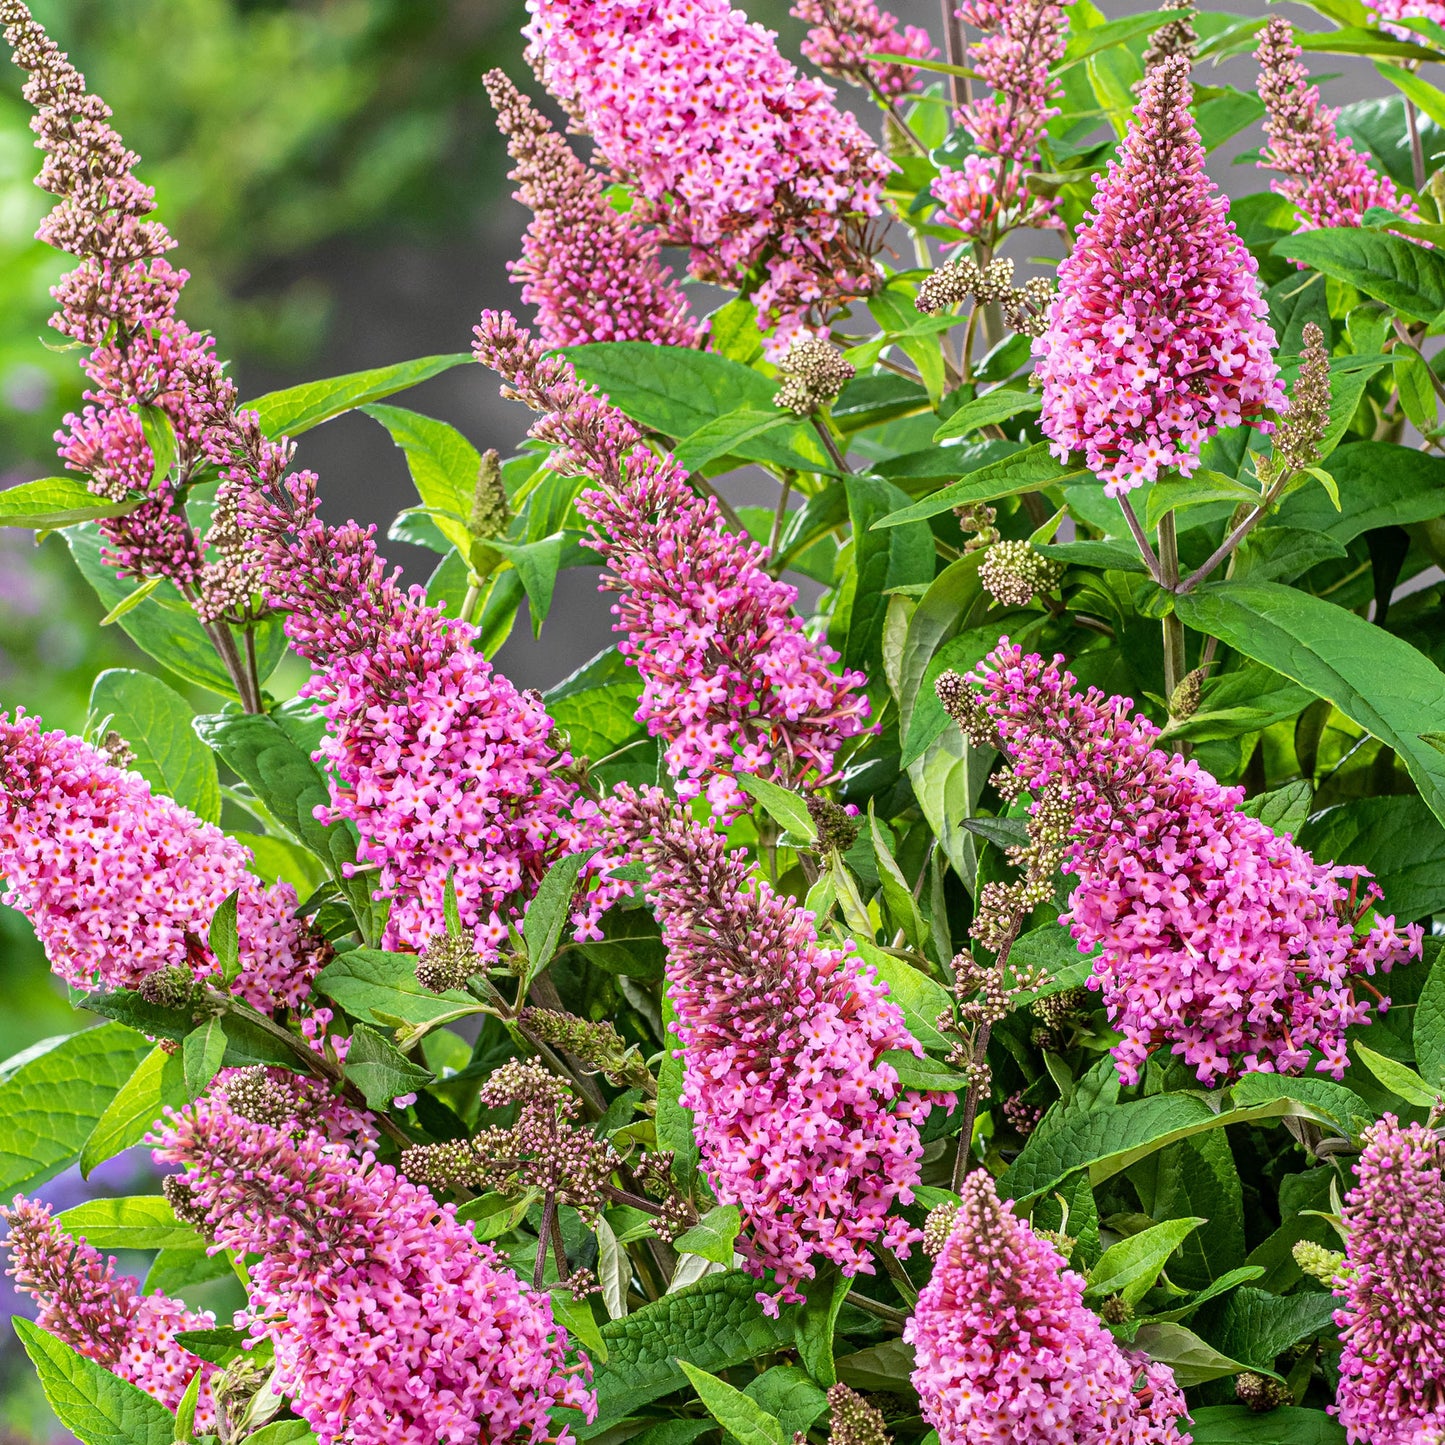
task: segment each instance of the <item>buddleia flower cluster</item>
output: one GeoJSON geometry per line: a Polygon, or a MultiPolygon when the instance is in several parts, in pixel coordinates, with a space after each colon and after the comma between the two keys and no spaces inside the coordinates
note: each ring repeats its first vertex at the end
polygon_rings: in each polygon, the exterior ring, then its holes
{"type": "Polygon", "coordinates": [[[938,53],[926,31],[915,25],[901,25],[897,17],[870,0],[794,0],[789,13],[811,26],[801,48],[804,56],[825,73],[872,90],[893,101],[919,88],[923,72],[907,63],[911,59],[933,60],[938,53]],[[882,61],[870,58],[879,55],[898,56],[896,61],[882,61]]]}

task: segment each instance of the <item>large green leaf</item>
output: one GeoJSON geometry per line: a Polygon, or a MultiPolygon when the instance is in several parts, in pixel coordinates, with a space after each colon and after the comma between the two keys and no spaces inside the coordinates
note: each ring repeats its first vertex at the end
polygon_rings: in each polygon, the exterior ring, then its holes
{"type": "Polygon", "coordinates": [[[1211,1332],[1212,1341],[1224,1352],[1258,1369],[1272,1371],[1277,1357],[1296,1344],[1320,1334],[1333,1333],[1332,1322],[1336,1302],[1332,1294],[1322,1292],[1300,1293],[1284,1296],[1274,1295],[1253,1287],[1243,1286],[1230,1295],[1217,1325],[1211,1332]]]}
{"type": "Polygon", "coordinates": [[[693,1365],[685,1358],[679,1358],[679,1366],[709,1413],[739,1445],[786,1445],[791,1438],[785,1435],[780,1421],[745,1394],[714,1375],[693,1365]]]}
{"type": "Polygon", "coordinates": [[[1200,1227],[1185,1238],[1169,1268],[1169,1277],[1177,1287],[1200,1290],[1234,1266],[1246,1251],[1243,1188],[1227,1139],[1218,1132],[1204,1132],[1148,1155],[1128,1171],[1146,1213],[1156,1220],[1193,1216],[1204,1220],[1200,1227]]]}
{"type": "Polygon", "coordinates": [[[65,1211],[57,1217],[57,1222],[69,1234],[85,1240],[102,1251],[133,1250],[185,1249],[198,1247],[202,1243],[193,1226],[178,1221],[168,1201],[159,1194],[128,1197],[93,1199],[65,1211]]]}
{"type": "Polygon", "coordinates": [[[1197,1407],[1192,1413],[1191,1434],[1195,1445],[1345,1445],[1346,1435],[1335,1419],[1323,1411],[1287,1406],[1260,1414],[1243,1405],[1197,1407]]]}
{"type": "Polygon", "coordinates": [[[379,404],[363,406],[359,409],[385,427],[396,446],[403,451],[418,495],[443,536],[466,555],[473,541],[468,525],[482,460],[477,448],[456,428],[447,423],[404,408],[379,404]]]}
{"type": "Polygon", "coordinates": [[[30,1321],[16,1317],[13,1325],[37,1371],[47,1399],[59,1422],[85,1445],[174,1445],[177,1424],[171,1413],[150,1395],[83,1356],[30,1321]]]}
{"type": "Polygon", "coordinates": [[[964,403],[938,426],[932,438],[937,443],[991,425],[995,425],[1019,415],[1038,411],[1042,404],[1041,393],[1000,386],[964,403]]]}
{"type": "Polygon", "coordinates": [[[408,954],[398,954],[360,947],[340,954],[320,972],[316,980],[316,989],[339,1004],[354,1018],[385,1024],[397,1018],[410,1023],[427,1023],[475,1002],[467,993],[457,990],[437,994],[423,988],[416,978],[417,956],[408,954]]]}
{"type": "Polygon", "coordinates": [[[166,1106],[179,1108],[191,1099],[184,1077],[183,1058],[179,1050],[168,1051],[158,1045],[141,1060],[128,1080],[110,1102],[85,1141],[80,1157],[81,1173],[88,1175],[96,1165],[141,1141],[149,1130],[161,1117],[166,1106]]]}
{"type": "MultiPolygon", "coordinates": [[[[619,408],[640,425],[676,439],[690,439],[717,420],[740,411],[774,412],[777,382],[744,365],[712,352],[629,341],[593,343],[567,348],[565,353],[582,379],[599,388],[619,408]]],[[[810,470],[832,470],[807,426],[795,422],[790,426],[734,437],[729,447],[740,458],[810,470]]]]}
{"type": "Polygon", "coordinates": [[[192,726],[193,711],[189,704],[169,686],[148,674],[127,669],[107,669],[96,678],[90,696],[90,712],[97,723],[109,717],[109,725],[126,740],[135,756],[133,767],[144,776],[155,792],[169,796],[207,822],[220,821],[220,791],[214,754],[199,740],[192,726]]]}
{"type": "Polygon", "coordinates": [[[1445,673],[1406,642],[1342,608],[1280,584],[1221,581],[1176,599],[1176,610],[1187,627],[1211,635],[1329,700],[1347,717],[1396,750],[1435,816],[1445,822],[1445,757],[1420,738],[1437,727],[1445,712],[1445,673]]]}
{"type": "Polygon", "coordinates": [[[16,1188],[34,1188],[75,1161],[96,1123],[152,1046],[140,1033],[113,1022],[69,1036],[25,1064],[0,1085],[0,1197],[8,1197],[16,1188]]]}
{"type": "Polygon", "coordinates": [[[880,529],[901,526],[927,519],[958,506],[990,501],[1059,484],[1067,480],[1088,475],[1084,468],[1058,462],[1051,454],[1048,443],[1039,443],[970,472],[953,484],[918,502],[900,509],[873,524],[880,529]]]}
{"type": "Polygon", "coordinates": [[[243,404],[243,408],[258,412],[262,429],[268,437],[297,436],[322,422],[360,406],[399,392],[452,368],[474,360],[469,352],[437,355],[308,383],[265,395],[243,404]]]}
{"type": "Polygon", "coordinates": [[[849,476],[846,483],[854,543],[854,569],[850,577],[845,639],[842,649],[844,666],[862,669],[869,677],[881,675],[881,640],[889,599],[889,589],[932,582],[934,571],[934,549],[931,529],[924,523],[875,532],[872,525],[908,501],[906,495],[887,482],[868,476],[849,476]]]}
{"type": "Polygon", "coordinates": [[[122,516],[140,505],[139,499],[111,502],[93,494],[80,477],[58,476],[23,483],[0,491],[0,526],[19,527],[40,531],[61,528],[87,521],[122,516]]]}
{"type": "Polygon", "coordinates": [[[1088,1293],[1093,1298],[1102,1300],[1116,1294],[1132,1305],[1137,1303],[1154,1284],[1162,1268],[1187,1237],[1205,1221],[1197,1217],[1187,1217],[1163,1222],[1119,1241],[1104,1252],[1090,1272],[1088,1293]]]}
{"type": "Polygon", "coordinates": [[[1445,310],[1445,257],[1412,241],[1390,233],[1347,227],[1312,230],[1290,236],[1274,245],[1273,253],[1286,259],[1301,262],[1386,304],[1404,318],[1429,322],[1445,310]]]}
{"type": "Polygon", "coordinates": [[[1416,795],[1398,795],[1359,799],[1329,809],[1308,822],[1298,834],[1299,843],[1318,859],[1367,866],[1385,893],[1379,909],[1405,920],[1424,918],[1445,908],[1445,829],[1416,795]]]}
{"type": "Polygon", "coordinates": [[[1418,999],[1413,1034],[1414,1050],[1420,1073],[1432,1085],[1445,1086],[1445,965],[1440,961],[1445,952],[1437,947],[1427,952],[1427,958],[1431,958],[1432,968],[1418,999]]]}
{"type": "Polygon", "coordinates": [[[601,1328],[609,1353],[608,1363],[596,1372],[598,1415],[593,1429],[613,1423],[638,1407],[688,1384],[678,1360],[685,1359],[698,1368],[714,1372],[760,1358],[792,1345],[793,1325],[790,1317],[769,1319],[755,1299],[760,1283],[738,1270],[702,1279],[601,1328]]]}
{"type": "Polygon", "coordinates": [[[1371,529],[1391,525],[1409,525],[1445,514],[1445,458],[1389,443],[1366,441],[1342,445],[1329,458],[1325,467],[1337,484],[1340,500],[1339,510],[1322,487],[1310,486],[1287,498],[1278,515],[1279,525],[1320,533],[1342,544],[1371,529]]]}

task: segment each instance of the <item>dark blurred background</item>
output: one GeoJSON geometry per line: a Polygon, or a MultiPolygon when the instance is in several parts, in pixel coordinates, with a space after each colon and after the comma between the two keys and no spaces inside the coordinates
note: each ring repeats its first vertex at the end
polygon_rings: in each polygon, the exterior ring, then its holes
{"type": "MultiPolygon", "coordinates": [[[[480,309],[519,304],[505,271],[527,220],[505,178],[507,163],[478,77],[499,64],[535,95],[538,91],[522,56],[522,0],[32,0],[35,12],[109,103],[160,199],[160,214],[181,243],[174,259],[193,273],[182,307],[192,325],[214,330],[246,397],[315,378],[467,347],[480,309]]],[[[74,354],[46,349],[49,288],[67,263],[32,239],[48,201],[30,184],[38,166],[17,72],[0,66],[0,486],[55,472],[51,434],[81,389],[74,354]]],[[[102,667],[137,663],[117,628],[97,629],[101,608],[74,573],[59,538],[36,550],[28,534],[0,531],[0,709],[22,705],[72,732],[83,726],[90,681],[102,667]]],[[[415,499],[401,454],[375,423],[358,414],[331,422],[304,437],[299,462],[320,473],[327,514],[387,524],[415,499]]],[[[560,574],[553,623],[538,643],[520,621],[497,664],[520,685],[546,687],[608,643],[608,600],[595,591],[592,571],[560,574]]],[[[49,976],[26,922],[0,908],[0,970],[7,1006],[0,1014],[0,1058],[79,1023],[49,976]]],[[[523,437],[529,414],[499,399],[492,375],[468,366],[444,374],[398,400],[457,425],[479,446],[509,451],[523,437]]],[[[0,1445],[59,1439],[28,1369],[17,1369],[9,1331],[0,1329],[0,1445]]],[[[1216,178],[1233,192],[1262,186],[1253,166],[1231,164],[1260,141],[1250,133],[1210,159],[1216,178]]],[[[744,0],[751,17],[779,30],[784,51],[796,59],[803,27],[787,15],[787,0],[744,0]]],[[[1334,104],[1380,92],[1383,82],[1359,65],[1325,87],[1334,104]]],[[[893,0],[894,12],[940,36],[937,0],[893,0]]],[[[384,544],[389,556],[423,581],[436,558],[400,543],[384,544]]],[[[130,1164],[120,1161],[87,1188],[131,1193],[130,1164]]],[[[1253,89],[1253,63],[1239,59],[1208,76],[1253,89]]],[[[81,1197],[79,1180],[61,1177],[44,1192],[67,1205],[81,1197]]],[[[1109,16],[1155,8],[1138,0],[1102,0],[1109,16]]],[[[1315,56],[1320,75],[1350,65],[1315,56]]],[[[1318,24],[1306,8],[1290,6],[1292,20],[1318,24]]],[[[1240,0],[1239,12],[1260,14],[1260,0],[1240,0]]],[[[845,88],[842,102],[866,110],[845,88]]]]}

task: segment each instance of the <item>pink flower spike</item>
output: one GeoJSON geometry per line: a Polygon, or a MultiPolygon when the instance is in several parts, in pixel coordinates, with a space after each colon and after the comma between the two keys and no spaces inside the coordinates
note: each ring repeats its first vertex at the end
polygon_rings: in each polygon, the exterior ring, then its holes
{"type": "Polygon", "coordinates": [[[1261,155],[1260,168],[1276,171],[1283,178],[1272,180],[1269,188],[1297,207],[1301,229],[1359,225],[1363,213],[1374,206],[1390,210],[1408,219],[1420,219],[1416,208],[1400,195],[1391,179],[1375,170],[1349,139],[1336,134],[1337,110],[1324,105],[1318,87],[1311,84],[1289,21],[1278,14],[1267,22],[1255,55],[1259,63],[1259,92],[1266,106],[1265,128],[1270,142],[1261,155]]]}
{"type": "Polygon", "coordinates": [[[1379,18],[1381,28],[1398,39],[1419,44],[1428,44],[1428,40],[1412,29],[1398,22],[1410,19],[1423,19],[1433,21],[1438,25],[1445,26],[1445,5],[1436,0],[1365,0],[1366,8],[1374,12],[1379,18]]]}
{"type": "Polygon", "coordinates": [[[1297,1073],[1309,1066],[1311,1048],[1323,1053],[1315,1068],[1339,1078],[1347,1065],[1345,1030],[1372,1017],[1372,1004],[1355,998],[1354,982],[1420,955],[1423,930],[1382,919],[1361,939],[1355,921],[1380,892],[1370,884],[1358,898],[1363,869],[1318,863],[1294,842],[1238,810],[1244,789],[1222,787],[1196,762],[1156,747],[1159,731],[1124,698],[1079,688],[1058,657],[1049,664],[1004,640],[970,679],[982,687],[980,702],[1012,767],[1007,786],[1033,794],[1032,816],[1068,818],[1066,871],[1077,875],[1066,920],[1082,952],[1100,949],[1089,986],[1102,991],[1110,1020],[1124,1037],[1113,1051],[1123,1081],[1134,1084],[1149,1053],[1166,1040],[1207,1085],[1255,1071],[1297,1073]]]}
{"type": "Polygon", "coordinates": [[[585,1355],[568,1365],[569,1338],[553,1318],[548,1295],[529,1290],[448,1206],[368,1154],[357,1156],[299,1120],[269,1122],[241,1115],[223,1085],[181,1113],[170,1113],[156,1152],[157,1160],[185,1168],[166,1183],[173,1206],[222,1248],[259,1256],[251,1266],[250,1310],[240,1322],[274,1343],[278,1386],[325,1445],[566,1445],[574,1435],[550,1419],[554,1407],[572,1407],[592,1421],[597,1409],[585,1355]]]}
{"type": "Polygon", "coordinates": [[[896,1071],[882,1056],[891,1049],[923,1054],[885,989],[847,948],[822,946],[810,915],[754,876],[743,850],[729,850],[723,835],[653,789],[638,795],[623,787],[614,800],[613,821],[649,871],[649,888],[668,952],[667,979],[685,1064],[682,1104],[694,1111],[703,1168],[720,1202],[739,1205],[746,1230],[738,1245],[748,1270],[759,1277],[772,1269],[778,1296],[758,1295],[767,1310],[798,1299],[819,1258],[834,1261],[846,1275],[874,1272],[869,1251],[877,1245],[904,1252],[920,1235],[893,1211],[912,1200],[924,1153],[919,1129],[934,1099],[902,1088],[896,1071]]]}
{"type": "Polygon", "coordinates": [[[770,350],[782,356],[798,332],[819,327],[852,299],[871,294],[882,281],[871,255],[879,248],[882,182],[893,167],[851,116],[833,107],[829,86],[801,76],[779,53],[775,37],[724,0],[528,0],[532,54],[547,87],[592,137],[602,157],[635,187],[637,205],[666,243],[690,248],[690,273],[697,279],[737,288],[758,265],[765,275],[752,297],[768,328],[776,328],[770,350]]]}
{"type": "MultiPolygon", "coordinates": [[[[181,1331],[212,1328],[216,1322],[212,1312],[192,1312],[180,1301],[161,1294],[142,1295],[136,1278],[115,1276],[115,1262],[61,1229],[46,1205],[17,1195],[11,1208],[0,1208],[9,1232],[4,1244],[11,1260],[6,1272],[15,1282],[15,1288],[38,1301],[40,1327],[77,1351],[150,1395],[174,1412],[195,1374],[214,1375],[214,1368],[183,1349],[174,1338],[181,1331]]],[[[216,1409],[209,1382],[201,1384],[196,1413],[196,1427],[204,1432],[215,1427],[216,1409]]]]}
{"type": "Polygon", "coordinates": [[[1050,309],[1047,329],[1032,345],[1044,396],[1041,424],[1060,459],[1079,451],[1113,497],[1176,468],[1187,473],[1197,464],[1199,448],[1218,429],[1247,423],[1270,429],[1269,413],[1284,410],[1287,400],[1272,353],[1276,344],[1256,278],[1257,266],[1227,217],[1228,204],[1204,171],[1204,152],[1188,108],[1191,91],[1188,61],[1176,55],[1150,71],[1119,159],[1111,162],[1071,254],[1059,267],[1059,292],[1050,309]]]}
{"type": "Polygon", "coordinates": [[[697,346],[701,328],[689,318],[687,300],[660,264],[655,236],[618,213],[605,193],[603,178],[583,162],[499,69],[484,77],[500,130],[506,135],[514,166],[508,177],[520,184],[514,197],[532,211],[520,261],[508,263],[512,278],[521,283],[523,301],[536,307],[539,334],[548,347],[558,347],[599,341],[642,340],[664,345],[697,346]]]}
{"type": "Polygon", "coordinates": [[[993,1179],[982,1169],[969,1173],[961,1188],[962,1203],[903,1335],[916,1351],[913,1378],[926,1420],[938,1431],[941,1445],[1189,1445],[1177,1422],[1189,1412],[1170,1368],[1122,1348],[1083,1300],[1085,1280],[1069,1268],[1057,1249],[998,1199],[993,1179]]]}
{"type": "Polygon", "coordinates": [[[77,987],[134,988],[161,969],[178,967],[215,982],[221,970],[203,942],[220,903],[236,889],[241,968],[233,990],[263,1012],[306,999],[312,978],[329,956],[329,947],[296,919],[297,898],[290,884],[264,885],[248,868],[251,852],[168,798],[154,795],[141,775],[116,767],[87,743],[58,731],[43,732],[38,718],[0,714],[0,874],[10,886],[4,901],[29,917],[57,975],[77,987]]]}
{"type": "Polygon", "coordinates": [[[921,71],[905,63],[910,59],[933,59],[939,54],[926,32],[917,26],[900,27],[898,17],[878,7],[874,0],[794,0],[790,13],[812,26],[801,47],[804,56],[823,72],[856,85],[876,87],[878,94],[895,101],[919,86],[921,71]],[[870,54],[897,55],[897,64],[865,59],[870,54]]]}
{"type": "Polygon", "coordinates": [[[1346,1198],[1342,1213],[1349,1240],[1335,1293],[1344,1301],[1335,1318],[1343,1339],[1337,1412],[1351,1445],[1424,1445],[1445,1438],[1445,1139],[1419,1122],[1404,1127],[1389,1113],[1364,1133],[1365,1146],[1355,1169],[1357,1182],[1346,1198]]]}

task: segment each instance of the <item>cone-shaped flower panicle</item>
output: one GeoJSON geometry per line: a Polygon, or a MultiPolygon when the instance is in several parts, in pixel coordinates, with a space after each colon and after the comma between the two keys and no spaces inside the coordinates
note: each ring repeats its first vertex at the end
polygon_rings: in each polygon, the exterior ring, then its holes
{"type": "MultiPolygon", "coordinates": [[[[349,820],[359,831],[358,860],[377,867],[377,897],[391,900],[386,946],[420,948],[445,929],[444,896],[450,873],[461,917],[484,957],[493,957],[510,921],[520,916],[546,869],[563,854],[592,846],[596,809],[562,773],[572,759],[553,740],[553,725],[536,694],[520,692],[473,648],[476,630],[427,604],[422,588],[403,589],[377,552],[373,527],[329,526],[319,518],[315,475],[298,472],[273,485],[243,494],[238,515],[260,586],[269,603],[288,612],[286,630],[296,650],[318,668],[302,694],[317,701],[329,728],[319,751],[328,768],[332,799],[326,821],[349,820]]],[[[624,885],[600,883],[578,918],[591,919],[624,885]]]]}
{"type": "Polygon", "coordinates": [[[871,0],[794,0],[790,13],[812,26],[802,45],[802,54],[823,72],[853,84],[874,87],[882,96],[895,100],[918,87],[921,71],[905,62],[912,59],[934,59],[938,53],[926,31],[917,26],[901,24],[897,17],[871,0]],[[898,63],[870,60],[868,55],[898,55],[898,63]]]}
{"type": "Polygon", "coordinates": [[[1424,41],[1418,32],[1399,22],[1412,19],[1425,19],[1445,27],[1445,5],[1436,0],[1365,0],[1366,7],[1378,17],[1381,28],[1402,40],[1418,43],[1430,43],[1427,37],[1424,41]]]}
{"type": "Polygon", "coordinates": [[[587,1360],[567,1364],[568,1337],[552,1318],[549,1298],[527,1289],[445,1204],[368,1155],[357,1156],[294,1122],[277,1126],[237,1115],[221,1088],[169,1120],[159,1140],[157,1160],[185,1167],[166,1189],[175,1208],[221,1247],[260,1256],[251,1266],[250,1331],[274,1342],[279,1388],[325,1445],[499,1445],[572,1440],[571,1431],[548,1424],[551,1409],[569,1405],[595,1416],[587,1360]]]}
{"type": "MultiPolygon", "coordinates": [[[[723,835],[653,789],[638,796],[625,789],[616,801],[616,820],[648,871],[650,890],[668,954],[667,979],[685,1064],[683,1103],[695,1112],[703,1168],[720,1202],[738,1204],[746,1224],[738,1246],[753,1274],[773,1269],[779,1300],[796,1300],[820,1259],[835,1261],[847,1275],[873,1272],[869,1250],[876,1245],[904,1250],[919,1235],[892,1209],[911,1201],[923,1156],[919,1128],[932,1100],[902,1088],[896,1071],[883,1057],[889,1049],[922,1053],[881,983],[847,949],[820,945],[811,915],[755,877],[742,850],[729,850],[723,835]]],[[[759,1295],[774,1312],[778,1300],[759,1295]]]]}
{"type": "Polygon", "coordinates": [[[1287,837],[1239,811],[1244,789],[1223,787],[1196,762],[1157,747],[1158,728],[1134,711],[1131,700],[1079,687],[1057,659],[1048,664],[1004,640],[971,680],[982,684],[980,726],[996,739],[1013,768],[1003,780],[1008,791],[1032,793],[1034,818],[1060,820],[1058,843],[1068,845],[1063,869],[1077,876],[1066,920],[1082,951],[1100,950],[1089,985],[1102,991],[1111,1021],[1123,1036],[1113,1053],[1125,1082],[1136,1082],[1147,1054],[1166,1040],[1207,1085],[1252,1071],[1297,1073],[1309,1066],[1311,1048],[1324,1054],[1315,1068],[1340,1078],[1348,1063],[1345,1030],[1372,1017],[1371,1003],[1355,999],[1355,982],[1420,954],[1422,929],[1379,917],[1362,938],[1355,925],[1380,893],[1361,867],[1322,865],[1287,837]]]}
{"type": "Polygon", "coordinates": [[[251,852],[167,797],[156,796],[141,775],[114,766],[93,747],[60,731],[44,732],[37,718],[0,714],[0,875],[9,886],[5,901],[29,917],[56,973],[72,985],[134,988],[161,969],[181,967],[201,978],[219,978],[220,969],[205,943],[216,910],[236,890],[241,969],[233,990],[263,1011],[296,1004],[308,995],[311,980],[330,950],[295,917],[297,898],[290,884],[265,885],[247,869],[251,852]]]}
{"type": "Polygon", "coordinates": [[[539,333],[549,348],[599,341],[642,340],[666,345],[695,346],[700,327],[689,319],[686,298],[659,262],[655,233],[633,225],[610,204],[602,176],[578,158],[566,141],[498,69],[486,75],[485,83],[515,167],[508,176],[520,186],[514,197],[532,212],[520,260],[509,263],[509,272],[522,286],[523,301],[535,307],[539,333]]]}
{"type": "Polygon", "coordinates": [[[715,500],[697,498],[673,457],[653,454],[628,418],[579,381],[569,362],[547,354],[508,314],[487,312],[477,330],[476,355],[505,379],[507,392],[543,414],[531,435],[559,446],[553,465],[584,476],[593,484],[577,504],[592,525],[591,543],[612,569],[606,584],[621,592],[616,630],[627,633],[619,648],[645,679],[637,717],[666,742],[665,762],[685,799],[706,788],[715,812],[729,817],[747,804],[733,776],[742,771],[804,788],[830,777],[840,744],[864,730],[868,706],[860,674],[832,672],[836,653],[809,638],[792,609],[797,591],[765,571],[766,553],[749,539],[724,529],[715,500]]]}
{"type": "Polygon", "coordinates": [[[999,1199],[991,1176],[977,1169],[962,1184],[962,1203],[903,1335],[917,1356],[913,1378],[926,1420],[937,1429],[942,1445],[1188,1445],[1177,1421],[1188,1411],[1170,1368],[1124,1350],[1083,1301],[1085,1279],[1069,1269],[1057,1249],[999,1199]]]}
{"type": "Polygon", "coordinates": [[[161,224],[145,218],[154,210],[154,192],[134,175],[138,158],[110,125],[110,108],[85,89],[85,81],[19,0],[0,0],[0,19],[17,64],[29,73],[24,96],[37,110],[32,126],[46,158],[37,184],[60,199],[37,233],[41,241],[83,259],[53,290],[59,307],[51,323],[62,335],[90,350],[83,363],[90,384],[81,413],[69,415],[59,437],[61,458],[73,469],[85,473],[90,490],[109,501],[143,498],[128,515],[100,521],[109,559],[127,578],[166,577],[193,598],[205,620],[243,613],[248,599],[232,559],[225,555],[223,527],[206,539],[219,549],[209,557],[184,511],[184,488],[205,466],[226,464],[235,448],[237,396],[209,337],[192,331],[175,313],[186,275],[163,259],[175,243],[161,224]],[[171,468],[158,467],[155,447],[170,433],[175,443],[171,468]]]}
{"type": "Polygon", "coordinates": [[[1228,205],[1205,173],[1203,148],[1188,109],[1191,92],[1188,61],[1176,55],[1157,66],[1147,79],[1119,159],[1111,163],[1073,250],[1059,268],[1059,289],[1045,333],[1033,342],[1037,373],[1043,384],[1042,426],[1061,459],[1079,451],[1112,496],[1127,491],[1174,467],[1187,475],[1197,466],[1199,448],[1217,429],[1247,423],[1269,427],[1268,413],[1284,408],[1285,395],[1272,354],[1275,340],[1256,278],[1257,266],[1227,216],[1228,205]]]}
{"type": "Polygon", "coordinates": [[[1339,1418],[1352,1445],[1426,1445],[1445,1438],[1445,1138],[1419,1122],[1405,1126],[1388,1114],[1366,1132],[1364,1149],[1356,1166],[1357,1183],[1345,1200],[1343,1215],[1349,1243],[1336,1288],[1344,1303],[1335,1316],[1344,1343],[1337,1396],[1339,1418]]]}
{"type": "MultiPolygon", "coordinates": [[[[171,1411],[176,1409],[198,1369],[209,1376],[213,1369],[175,1342],[177,1332],[214,1327],[215,1317],[209,1312],[192,1312],[182,1303],[162,1294],[142,1295],[137,1279],[116,1275],[114,1261],[66,1233],[42,1203],[17,1195],[11,1208],[0,1208],[0,1218],[9,1228],[4,1245],[10,1259],[6,1272],[15,1282],[15,1288],[39,1303],[39,1326],[77,1351],[148,1393],[171,1411]]],[[[209,1384],[201,1385],[195,1422],[202,1432],[214,1426],[215,1408],[209,1384]]]]}
{"type": "Polygon", "coordinates": [[[1337,110],[1324,105],[1318,87],[1311,84],[1289,21],[1280,14],[1268,20],[1255,53],[1259,64],[1259,93],[1266,106],[1265,126],[1269,143],[1260,155],[1259,167],[1279,173],[1269,186],[1298,209],[1301,229],[1358,225],[1364,212],[1375,206],[1409,217],[1419,218],[1415,208],[1398,193],[1391,178],[1374,169],[1348,138],[1337,135],[1337,110]]]}
{"type": "Polygon", "coordinates": [[[996,239],[1003,231],[1019,226],[1058,227],[1053,199],[1032,194],[1025,183],[1024,174],[1039,167],[1039,144],[1049,119],[1059,113],[1054,103],[1060,88],[1050,69],[1063,56],[1067,37],[1066,7],[1072,0],[1012,0],[1006,4],[976,3],[959,4],[958,16],[984,32],[969,48],[970,65],[979,79],[994,94],[963,106],[956,115],[982,153],[967,157],[959,171],[945,165],[931,188],[941,207],[938,219],[974,238],[996,239]]]}
{"type": "Polygon", "coordinates": [[[852,298],[872,293],[881,281],[871,257],[883,237],[878,225],[882,179],[892,167],[852,116],[834,107],[829,86],[804,77],[779,53],[774,34],[747,20],[728,0],[528,0],[533,55],[547,86],[592,136],[604,160],[635,185],[639,201],[669,243],[690,248],[690,271],[699,279],[736,286],[759,264],[766,275],[752,296],[782,352],[798,330],[817,325],[852,298]]]}

